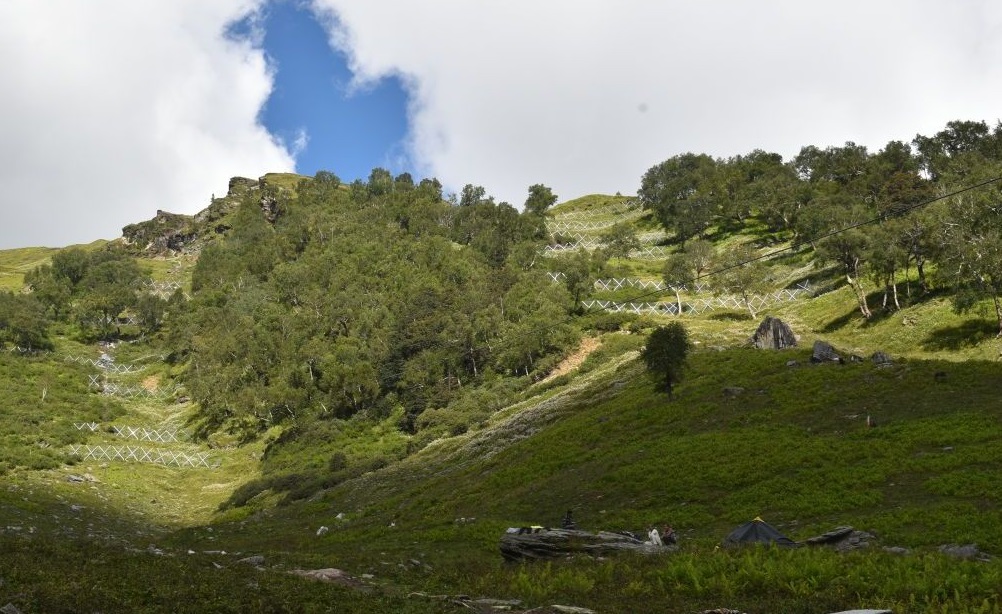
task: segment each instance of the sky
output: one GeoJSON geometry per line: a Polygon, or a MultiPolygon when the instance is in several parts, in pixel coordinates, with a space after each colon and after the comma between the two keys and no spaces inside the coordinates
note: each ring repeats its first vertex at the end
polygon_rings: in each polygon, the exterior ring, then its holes
{"type": "Polygon", "coordinates": [[[453,193],[468,183],[482,186],[498,200],[521,206],[531,184],[546,183],[563,201],[590,193],[635,193],[645,170],[672,156],[691,151],[725,158],[760,148],[791,158],[805,145],[825,147],[852,141],[877,152],[889,141],[933,134],[955,119],[998,122],[1002,116],[1002,4],[993,0],[845,0],[838,2],[715,0],[232,0],[2,0],[0,14],[0,249],[41,245],[54,247],[120,237],[122,226],[154,217],[157,210],[193,214],[224,192],[231,176],[258,177],[268,172],[333,172],[344,180],[365,179],[373,167],[437,178],[453,193]]]}

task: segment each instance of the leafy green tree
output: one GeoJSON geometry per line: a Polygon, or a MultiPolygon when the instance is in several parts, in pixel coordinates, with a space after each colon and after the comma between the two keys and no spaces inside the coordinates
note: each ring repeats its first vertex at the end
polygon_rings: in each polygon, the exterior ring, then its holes
{"type": "Polygon", "coordinates": [[[684,253],[690,263],[697,280],[708,272],[716,258],[716,251],[712,243],[703,239],[699,239],[688,242],[685,246],[684,253]]]}
{"type": "MultiPolygon", "coordinates": [[[[862,314],[867,319],[873,316],[867,302],[866,293],[862,286],[862,278],[865,272],[866,259],[869,253],[871,238],[865,231],[859,228],[843,231],[819,241],[817,249],[818,263],[823,264],[833,263],[839,266],[854,294],[862,314]]],[[[869,214],[866,210],[858,206],[851,209],[839,209],[833,220],[833,226],[844,229],[865,220],[869,214]]]]}
{"type": "Polygon", "coordinates": [[[549,235],[546,225],[546,213],[556,202],[558,197],[554,194],[550,188],[542,184],[536,184],[529,187],[529,194],[523,208],[523,214],[530,229],[531,238],[538,240],[546,240],[549,235]]]}
{"type": "Polygon", "coordinates": [[[714,159],[704,154],[687,153],[672,158],[650,168],[642,178],[638,196],[644,209],[653,211],[655,217],[667,231],[675,233],[679,240],[683,242],[704,232],[718,212],[718,204],[713,195],[716,167],[714,159]]]}
{"type": "Polygon", "coordinates": [[[718,292],[728,292],[740,296],[752,318],[756,317],[756,312],[753,299],[755,294],[763,293],[768,290],[767,269],[763,261],[759,259],[756,251],[750,245],[744,244],[734,249],[727,251],[721,260],[721,268],[717,276],[719,286],[716,286],[718,292]]]}
{"type": "Polygon", "coordinates": [[[370,196],[380,196],[392,192],[394,188],[394,179],[389,171],[385,169],[376,167],[372,170],[369,176],[367,186],[370,196]]]}
{"type": "Polygon", "coordinates": [[[135,298],[134,308],[141,331],[145,334],[151,334],[159,330],[163,324],[168,308],[168,301],[163,299],[156,295],[148,293],[141,293],[135,298]]]}
{"type": "MultiPolygon", "coordinates": [[[[980,190],[968,192],[952,197],[949,206],[951,223],[942,228],[943,252],[938,270],[942,279],[954,288],[952,299],[954,309],[961,313],[969,311],[985,300],[991,300],[998,324],[998,336],[1002,337],[1002,204],[1002,185],[995,183],[980,190]]],[[[999,175],[1001,169],[997,166],[985,166],[974,171],[977,179],[999,175]]]]}
{"type": "Polygon", "coordinates": [[[52,312],[54,318],[58,321],[70,302],[74,286],[68,277],[58,275],[52,265],[42,265],[25,274],[25,283],[42,305],[52,312]]]}
{"type": "Polygon", "coordinates": [[[601,234],[600,239],[605,246],[605,250],[610,257],[627,258],[632,250],[639,249],[640,243],[633,225],[626,222],[622,222],[614,225],[601,234]]]}
{"type": "Polygon", "coordinates": [[[60,277],[68,279],[72,287],[75,287],[83,278],[88,268],[90,267],[92,258],[84,249],[74,247],[61,250],[54,255],[52,259],[52,265],[53,273],[56,277],[60,277]]]}
{"type": "Polygon", "coordinates": [[[137,283],[142,276],[142,272],[134,259],[126,257],[106,260],[90,267],[79,285],[81,293],[76,305],[77,312],[82,324],[96,330],[107,338],[116,324],[117,318],[126,308],[134,305],[137,297],[137,283]]]}
{"type": "Polygon", "coordinates": [[[591,294],[594,289],[595,278],[592,271],[592,257],[586,250],[578,250],[568,254],[563,254],[553,259],[554,269],[564,274],[563,283],[573,300],[573,309],[578,309],[581,301],[591,294]]]}
{"type": "Polygon", "coordinates": [[[23,348],[38,350],[50,350],[54,347],[48,336],[48,321],[45,315],[45,308],[36,298],[30,295],[16,295],[8,291],[0,291],[0,350],[8,344],[23,348]]]}
{"type": "Polygon", "coordinates": [[[693,261],[686,253],[671,255],[666,259],[662,269],[662,280],[675,293],[677,309],[676,315],[683,315],[683,306],[681,298],[681,290],[694,284],[697,278],[693,261]]]}
{"type": "Polygon", "coordinates": [[[660,383],[670,399],[673,395],[673,386],[681,381],[683,376],[691,346],[687,330],[681,322],[673,321],[667,325],[659,327],[651,333],[642,351],[641,356],[648,370],[660,383]]]}

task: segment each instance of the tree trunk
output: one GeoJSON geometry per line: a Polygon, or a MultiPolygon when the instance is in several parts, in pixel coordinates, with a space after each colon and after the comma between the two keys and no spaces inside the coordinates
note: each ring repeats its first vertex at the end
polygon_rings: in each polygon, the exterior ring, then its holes
{"type": "Polygon", "coordinates": [[[674,289],[676,297],[677,307],[678,311],[676,315],[681,316],[683,311],[682,306],[681,298],[680,297],[680,293],[677,286],[675,286],[674,289]]]}
{"type": "Polygon", "coordinates": [[[996,338],[1002,338],[1002,304],[998,295],[996,293],[993,297],[999,329],[996,338]]]}
{"type": "Polygon", "coordinates": [[[847,273],[846,277],[849,285],[853,290],[856,296],[858,304],[862,314],[866,318],[868,319],[873,316],[868,306],[865,293],[856,279],[854,279],[851,275],[847,273]]]}

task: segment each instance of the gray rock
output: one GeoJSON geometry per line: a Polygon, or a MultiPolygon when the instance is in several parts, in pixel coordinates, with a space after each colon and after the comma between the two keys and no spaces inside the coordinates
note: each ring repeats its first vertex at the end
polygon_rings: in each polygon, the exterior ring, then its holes
{"type": "Polygon", "coordinates": [[[824,363],[828,362],[843,363],[842,359],[833,347],[826,342],[818,340],[814,342],[811,361],[815,363],[824,363]]]}
{"type": "Polygon", "coordinates": [[[876,351],[871,357],[872,362],[879,367],[891,366],[893,364],[893,360],[889,355],[882,351],[876,351]]]}
{"type": "Polygon", "coordinates": [[[358,579],[343,571],[335,568],[324,568],[326,569],[306,570],[298,569],[289,571],[289,573],[303,577],[316,580],[341,584],[347,586],[359,586],[362,584],[358,579]]]}
{"type": "Polygon", "coordinates": [[[745,392],[744,388],[734,386],[736,387],[724,387],[723,392],[724,396],[729,397],[737,397],[745,392]]]}
{"type": "Polygon", "coordinates": [[[868,548],[871,541],[875,539],[872,534],[862,531],[856,530],[850,526],[842,526],[831,530],[821,535],[804,540],[804,544],[811,546],[826,546],[831,547],[840,552],[846,552],[859,549],[868,548]]]}
{"type": "Polygon", "coordinates": [[[542,529],[535,532],[521,532],[517,527],[509,530],[500,539],[500,550],[503,557],[511,561],[565,557],[574,554],[584,554],[594,556],[610,555],[619,552],[629,551],[647,554],[670,552],[677,550],[677,546],[658,546],[626,534],[605,532],[591,533],[579,530],[563,529],[542,529]]]}
{"type": "Polygon", "coordinates": [[[316,534],[318,537],[321,536],[325,535],[329,532],[329,528],[326,526],[322,526],[317,530],[316,534]]]}
{"type": "Polygon", "coordinates": [[[263,565],[266,559],[261,555],[255,555],[240,559],[236,562],[250,565],[259,566],[263,565]]]}
{"type": "Polygon", "coordinates": [[[0,614],[21,614],[21,610],[20,610],[15,606],[11,603],[7,603],[7,604],[0,608],[0,614]]]}
{"type": "Polygon", "coordinates": [[[799,366],[799,362],[796,360],[791,360],[786,362],[786,366],[789,367],[794,367],[799,366]]]}
{"type": "Polygon", "coordinates": [[[988,561],[993,557],[980,551],[975,544],[957,545],[959,544],[946,544],[939,547],[939,551],[946,555],[961,559],[970,560],[988,561]]]}
{"type": "Polygon", "coordinates": [[[883,551],[894,554],[905,555],[910,554],[910,550],[908,548],[897,546],[889,546],[881,548],[883,551]]]}
{"type": "Polygon", "coordinates": [[[797,344],[797,339],[791,328],[785,323],[777,318],[768,315],[759,326],[751,338],[750,343],[755,347],[761,349],[783,349],[789,347],[795,347],[797,344]]]}

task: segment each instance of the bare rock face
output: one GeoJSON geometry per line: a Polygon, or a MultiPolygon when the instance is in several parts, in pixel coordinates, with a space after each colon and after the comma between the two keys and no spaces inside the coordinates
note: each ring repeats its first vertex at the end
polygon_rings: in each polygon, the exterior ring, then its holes
{"type": "Polygon", "coordinates": [[[797,343],[796,335],[788,325],[779,319],[771,316],[767,316],[760,325],[750,340],[751,344],[760,349],[783,349],[789,347],[795,347],[797,343]]]}

